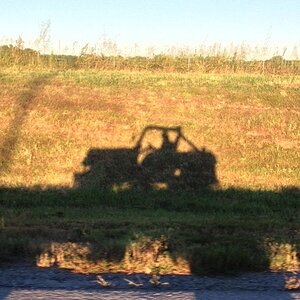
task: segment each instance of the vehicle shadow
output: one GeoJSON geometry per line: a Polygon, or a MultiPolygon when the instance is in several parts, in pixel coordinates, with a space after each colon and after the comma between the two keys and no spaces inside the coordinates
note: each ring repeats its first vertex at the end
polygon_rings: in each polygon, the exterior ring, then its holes
{"type": "MultiPolygon", "coordinates": [[[[85,171],[74,174],[74,187],[69,189],[52,187],[29,189],[0,187],[0,204],[3,210],[13,208],[44,209],[39,218],[50,221],[39,228],[19,229],[23,239],[14,233],[15,227],[8,228],[0,224],[0,238],[7,244],[12,233],[19,240],[6,251],[7,258],[15,252],[18,256],[23,251],[32,251],[37,257],[38,266],[56,266],[88,273],[97,273],[111,271],[163,273],[181,272],[197,274],[233,273],[243,271],[264,271],[269,269],[271,263],[266,244],[271,244],[274,249],[275,260],[285,255],[294,262],[295,267],[299,262],[299,254],[295,245],[299,245],[299,230],[294,228],[299,210],[299,188],[289,188],[279,191],[255,191],[244,189],[220,189],[216,171],[217,157],[205,148],[199,149],[183,134],[181,127],[147,126],[142,132],[135,145],[131,148],[103,149],[93,148],[88,151],[82,162],[85,171]],[[72,209],[79,211],[79,219],[81,210],[88,209],[89,213],[100,208],[113,216],[111,219],[90,221],[64,219],[72,209]],[[120,211],[127,211],[135,214],[132,219],[116,220],[120,211]],[[34,251],[23,244],[40,243],[34,251]],[[278,227],[278,236],[272,235],[272,226],[278,227]],[[137,224],[135,220],[144,215],[146,219],[137,224]],[[253,222],[260,220],[258,228],[253,222]],[[253,232],[242,229],[253,228],[253,232]],[[287,201],[292,209],[286,207],[287,201]]],[[[20,125],[23,121],[23,117],[15,123],[20,125]]],[[[11,136],[17,136],[17,129],[11,136]]],[[[29,109],[27,104],[25,111],[29,109]]]]}
{"type": "Polygon", "coordinates": [[[113,149],[90,149],[82,163],[86,171],[74,175],[74,184],[76,188],[126,189],[140,189],[144,190],[153,189],[161,189],[172,190],[173,192],[185,190],[195,191],[203,189],[209,189],[218,185],[215,167],[216,165],[216,160],[215,156],[204,148],[200,150],[184,136],[180,127],[173,127],[147,126],[143,131],[135,146],[130,149],[125,148],[113,149]],[[158,140],[158,146],[153,146],[146,136],[152,132],[156,133],[158,140]],[[189,149],[183,152],[179,151],[179,147],[183,143],[189,149]]]}

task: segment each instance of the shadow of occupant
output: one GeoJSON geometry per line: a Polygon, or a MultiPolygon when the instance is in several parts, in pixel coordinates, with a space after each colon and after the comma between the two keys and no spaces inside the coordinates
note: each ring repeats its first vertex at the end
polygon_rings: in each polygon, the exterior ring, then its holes
{"type": "Polygon", "coordinates": [[[161,184],[165,189],[179,190],[183,190],[187,189],[192,190],[196,190],[206,188],[210,188],[218,183],[215,170],[216,160],[213,154],[205,150],[206,149],[198,150],[182,133],[180,127],[168,128],[151,126],[146,128],[145,130],[158,130],[162,131],[161,136],[162,142],[160,148],[151,150],[145,157],[141,164],[143,182],[149,187],[154,187],[158,184],[161,184]],[[189,145],[190,151],[184,152],[179,152],[178,147],[180,140],[189,145]],[[173,132],[173,139],[171,142],[169,134],[173,132]]]}
{"type": "Polygon", "coordinates": [[[205,188],[210,188],[218,184],[215,170],[216,160],[215,156],[210,152],[204,149],[200,150],[183,135],[180,127],[171,127],[147,126],[143,131],[135,146],[131,150],[130,148],[108,149],[90,149],[82,164],[86,169],[84,172],[75,174],[75,186],[78,188],[98,188],[111,189],[115,187],[130,189],[136,188],[141,189],[197,190],[205,188]],[[161,143],[159,147],[154,147],[151,143],[145,146],[145,136],[150,132],[154,132],[159,138],[161,143]],[[189,147],[190,151],[180,152],[178,148],[180,143],[185,143],[189,147]]]}

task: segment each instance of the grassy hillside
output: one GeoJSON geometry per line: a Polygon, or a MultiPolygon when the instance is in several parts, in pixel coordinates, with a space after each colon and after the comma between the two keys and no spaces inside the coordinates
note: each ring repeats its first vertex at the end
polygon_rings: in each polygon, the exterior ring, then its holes
{"type": "Polygon", "coordinates": [[[300,76],[228,75],[94,71],[37,72],[5,70],[0,73],[0,218],[0,257],[5,261],[14,256],[37,257],[38,264],[47,266],[55,262],[62,266],[88,272],[97,271],[138,271],[169,273],[188,273],[231,272],[240,270],[297,269],[297,255],[300,245],[299,219],[300,151],[300,76]],[[175,150],[164,150],[164,132],[171,147],[178,138],[175,150]]]}

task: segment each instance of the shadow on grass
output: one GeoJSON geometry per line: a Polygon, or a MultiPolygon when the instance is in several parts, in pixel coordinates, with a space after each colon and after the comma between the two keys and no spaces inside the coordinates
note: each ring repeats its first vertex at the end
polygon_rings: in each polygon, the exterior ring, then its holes
{"type": "Polygon", "coordinates": [[[130,149],[125,148],[119,149],[91,149],[84,160],[83,165],[87,170],[82,173],[74,175],[75,187],[80,188],[100,188],[120,190],[125,189],[140,189],[144,190],[155,189],[165,189],[175,191],[208,189],[218,185],[218,182],[215,169],[216,159],[214,155],[204,149],[200,150],[184,136],[180,127],[173,127],[173,128],[154,126],[148,126],[143,131],[135,146],[130,149]],[[153,146],[146,136],[152,133],[156,134],[157,146],[153,146]],[[178,152],[180,144],[184,144],[188,150],[184,152],[178,152]]]}
{"type": "Polygon", "coordinates": [[[5,138],[0,145],[0,173],[9,171],[10,165],[13,159],[14,152],[18,142],[20,135],[22,127],[28,116],[30,111],[34,105],[34,101],[38,93],[49,80],[56,75],[52,74],[48,74],[41,76],[33,76],[26,85],[26,89],[17,99],[15,108],[14,115],[9,125],[5,138]]]}
{"type": "Polygon", "coordinates": [[[180,127],[168,128],[156,126],[148,126],[142,133],[136,145],[131,149],[91,149],[83,161],[86,171],[74,175],[74,188],[70,189],[49,188],[45,189],[0,188],[0,203],[2,212],[0,228],[0,247],[1,257],[4,262],[14,256],[38,257],[39,265],[47,266],[56,265],[84,272],[109,272],[192,273],[196,274],[229,273],[244,271],[299,269],[299,256],[297,250],[300,242],[299,223],[300,202],[298,188],[289,188],[279,191],[255,191],[243,189],[220,189],[215,169],[217,161],[214,154],[204,149],[199,150],[183,135],[180,127]],[[154,131],[159,141],[154,147],[145,137],[150,131],[154,131]],[[178,151],[185,145],[188,150],[178,151]]]}

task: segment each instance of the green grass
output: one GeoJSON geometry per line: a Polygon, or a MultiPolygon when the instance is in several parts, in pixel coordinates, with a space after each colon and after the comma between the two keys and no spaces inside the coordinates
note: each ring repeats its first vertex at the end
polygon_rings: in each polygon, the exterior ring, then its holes
{"type": "MultiPolygon", "coordinates": [[[[174,261],[172,266],[164,262],[158,265],[162,272],[182,272],[183,267],[176,267],[176,258],[186,259],[191,271],[196,274],[219,273],[233,273],[243,271],[268,270],[271,266],[275,256],[278,261],[278,246],[291,245],[292,251],[298,251],[300,245],[299,198],[299,190],[289,190],[280,192],[241,190],[206,191],[201,194],[164,192],[126,192],[114,193],[106,191],[38,190],[2,189],[0,195],[2,211],[1,245],[2,261],[6,261],[15,257],[33,258],[45,252],[54,242],[64,247],[70,242],[89,246],[89,256],[81,256],[80,263],[74,263],[76,252],[73,248],[69,264],[74,270],[87,272],[112,271],[127,271],[131,268],[125,268],[123,258],[131,243],[148,237],[152,242],[163,239],[166,243],[165,249],[153,255],[162,256],[169,255],[174,261]],[[109,266],[103,267],[103,259],[110,261],[109,266]],[[88,268],[93,261],[99,267],[88,268]]],[[[290,269],[295,266],[287,258],[293,254],[288,250],[277,264],[278,269],[290,269]]],[[[149,245],[145,250],[142,245],[139,251],[147,253],[149,245]]],[[[135,267],[134,271],[141,271],[141,268],[135,267]]],[[[63,267],[65,261],[58,261],[63,267]]],[[[66,252],[71,251],[67,246],[66,252]]]]}
{"type": "MultiPolygon", "coordinates": [[[[249,75],[221,75],[102,71],[32,72],[25,69],[16,72],[8,69],[0,72],[0,159],[0,261],[7,261],[17,258],[36,259],[40,265],[47,266],[56,261],[58,265],[84,272],[100,272],[112,271],[208,274],[260,270],[290,270],[296,267],[300,244],[300,220],[299,115],[300,77],[249,75]],[[176,153],[168,156],[158,151],[155,159],[149,162],[150,170],[146,178],[149,189],[145,188],[138,172],[134,147],[141,133],[151,124],[166,127],[181,126],[183,135],[200,150],[198,156],[182,141],[176,153]],[[189,170],[201,155],[207,160],[213,158],[207,167],[206,173],[215,176],[219,184],[201,187],[186,185],[194,173],[189,170]],[[182,172],[177,179],[168,173],[174,166],[182,172]],[[167,186],[166,190],[154,188],[156,183],[167,186]],[[98,163],[88,156],[95,151],[98,163]]],[[[145,134],[145,142],[159,148],[162,139],[160,131],[145,134]]]]}

